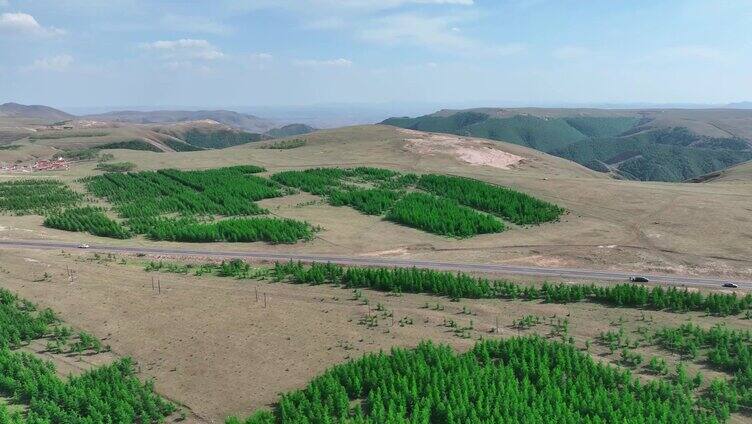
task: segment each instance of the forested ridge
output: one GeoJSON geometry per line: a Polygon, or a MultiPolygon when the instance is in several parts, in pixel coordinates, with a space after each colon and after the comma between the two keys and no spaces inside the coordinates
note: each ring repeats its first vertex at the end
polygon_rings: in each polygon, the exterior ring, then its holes
{"type": "MultiPolygon", "coordinates": [[[[681,125],[687,125],[679,118],[674,126],[651,126],[652,118],[639,118],[628,112],[623,117],[560,116],[554,117],[536,116],[523,112],[512,116],[498,117],[486,113],[471,110],[458,112],[447,115],[429,115],[413,118],[392,118],[385,120],[384,124],[417,130],[479,137],[519,144],[574,161],[599,172],[613,172],[623,178],[652,181],[684,181],[752,159],[752,140],[734,136],[722,137],[713,137],[697,133],[681,125]]],[[[708,121],[712,127],[714,121],[708,121]]]]}
{"type": "Polygon", "coordinates": [[[203,148],[220,149],[248,143],[255,142],[262,140],[264,136],[260,134],[234,130],[230,129],[214,129],[206,131],[197,128],[193,128],[175,135],[193,147],[203,148]]]}

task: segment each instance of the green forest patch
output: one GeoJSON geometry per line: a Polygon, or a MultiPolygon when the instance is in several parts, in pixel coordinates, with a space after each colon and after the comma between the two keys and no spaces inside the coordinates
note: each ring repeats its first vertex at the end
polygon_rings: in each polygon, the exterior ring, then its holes
{"type": "Polygon", "coordinates": [[[43,361],[31,354],[17,351],[20,347],[28,345],[32,340],[48,338],[48,351],[57,353],[64,349],[79,354],[89,350],[97,352],[104,348],[99,340],[84,332],[79,333],[74,342],[71,329],[61,324],[54,312],[48,309],[39,310],[34,304],[18,297],[5,289],[0,289],[0,396],[10,400],[11,406],[0,403],[0,422],[12,424],[35,423],[106,423],[160,422],[176,410],[176,406],[154,394],[153,383],[143,383],[135,376],[136,372],[133,361],[126,357],[112,364],[88,371],[81,375],[64,380],[58,377],[54,366],[51,362],[43,361]],[[26,408],[17,408],[18,405],[26,405],[26,408]]]}
{"type": "Polygon", "coordinates": [[[471,179],[451,176],[403,174],[389,169],[373,168],[321,168],[276,173],[269,179],[254,175],[265,170],[251,165],[191,171],[164,169],[155,171],[129,172],[131,163],[100,164],[104,174],[81,179],[88,193],[109,203],[114,213],[109,217],[107,210],[87,205],[82,196],[74,192],[61,182],[28,180],[0,184],[0,197],[6,200],[2,207],[13,213],[46,215],[44,225],[53,228],[121,239],[140,234],[152,239],[192,242],[249,242],[292,243],[313,238],[313,227],[301,221],[263,217],[269,212],[255,203],[261,200],[289,195],[294,188],[325,197],[330,205],[351,207],[364,214],[382,217],[386,220],[438,235],[461,238],[504,231],[509,224],[530,225],[556,221],[566,211],[557,206],[512,189],[471,179]]]}
{"type": "Polygon", "coordinates": [[[457,237],[468,237],[480,234],[500,232],[507,227],[499,218],[520,225],[539,224],[558,220],[565,210],[557,206],[512,189],[467,178],[428,174],[420,176],[413,174],[402,174],[387,169],[361,167],[344,169],[338,168],[319,168],[300,171],[284,171],[271,176],[275,182],[313,194],[324,196],[332,206],[349,206],[365,214],[383,216],[388,220],[435,234],[457,237]]]}
{"type": "Polygon", "coordinates": [[[603,364],[568,344],[550,341],[537,337],[521,337],[502,340],[479,341],[469,352],[458,354],[448,347],[425,342],[413,350],[395,349],[388,353],[369,354],[359,359],[332,368],[309,383],[304,389],[282,394],[274,411],[260,411],[243,421],[233,418],[227,420],[228,424],[249,423],[336,422],[373,423],[403,422],[420,423],[454,423],[477,422],[509,423],[546,422],[606,423],[623,422],[672,422],[715,423],[724,418],[711,408],[716,404],[700,405],[685,386],[668,380],[658,380],[642,383],[628,371],[603,364]]]}

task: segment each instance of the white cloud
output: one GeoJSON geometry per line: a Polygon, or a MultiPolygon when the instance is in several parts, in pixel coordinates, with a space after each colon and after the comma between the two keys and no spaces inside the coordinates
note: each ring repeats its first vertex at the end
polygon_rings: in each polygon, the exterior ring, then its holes
{"type": "Polygon", "coordinates": [[[273,59],[273,57],[270,53],[252,53],[248,55],[248,56],[250,60],[259,61],[268,61],[273,59]]]}
{"type": "Polygon", "coordinates": [[[198,60],[209,61],[223,58],[224,54],[216,47],[206,40],[198,39],[180,39],[171,41],[158,41],[142,44],[141,47],[146,50],[157,53],[161,58],[175,62],[182,62],[192,60],[198,60]]]}
{"type": "Polygon", "coordinates": [[[41,37],[56,36],[65,34],[64,30],[59,29],[52,27],[44,27],[31,15],[24,13],[4,13],[0,15],[0,33],[6,33],[15,36],[34,36],[41,37]]]}
{"type": "Polygon", "coordinates": [[[458,14],[429,17],[413,13],[403,13],[390,15],[374,21],[372,25],[360,31],[359,34],[362,39],[370,42],[389,45],[398,45],[403,44],[423,46],[439,50],[450,50],[459,54],[482,55],[497,55],[501,56],[515,54],[524,50],[525,46],[519,43],[510,43],[494,45],[482,43],[463,35],[455,24],[460,21],[468,20],[468,16],[458,14]]]}
{"type": "Polygon", "coordinates": [[[676,66],[687,67],[691,65],[702,66],[717,64],[729,65],[739,61],[739,56],[737,51],[703,45],[676,45],[669,47],[657,48],[633,59],[635,65],[656,67],[658,65],[671,67],[676,66]]]}
{"type": "Polygon", "coordinates": [[[266,69],[269,64],[271,64],[274,58],[271,54],[263,52],[257,53],[252,53],[244,55],[239,57],[241,63],[251,68],[261,70],[266,69]]]}
{"type": "Polygon", "coordinates": [[[334,0],[324,0],[323,3],[332,3],[346,5],[352,7],[366,7],[393,8],[410,4],[439,5],[456,5],[469,6],[474,5],[474,0],[352,0],[345,2],[334,0]]]}
{"type": "Polygon", "coordinates": [[[268,8],[283,8],[291,10],[300,10],[304,11],[314,9],[324,9],[331,11],[336,9],[343,10],[351,9],[352,10],[368,11],[392,9],[409,5],[435,5],[458,6],[470,6],[474,5],[474,0],[308,0],[304,1],[298,0],[256,0],[252,2],[245,0],[237,0],[232,3],[235,9],[242,10],[248,10],[268,8]]]}
{"type": "Polygon", "coordinates": [[[247,13],[251,11],[266,9],[280,9],[301,16],[303,28],[321,30],[337,30],[345,28],[357,28],[378,14],[392,11],[413,6],[414,8],[421,7],[425,9],[432,7],[436,9],[440,7],[467,7],[475,5],[474,0],[256,0],[252,1],[242,0],[225,0],[231,9],[238,13],[247,13]]]}
{"type": "Polygon", "coordinates": [[[353,61],[343,58],[337,58],[339,59],[323,60],[297,60],[293,62],[296,66],[307,67],[349,67],[353,65],[353,61]]]}
{"type": "Polygon", "coordinates": [[[362,30],[360,34],[363,39],[373,42],[393,45],[402,43],[423,45],[432,47],[465,48],[470,43],[467,39],[451,30],[454,18],[445,16],[435,17],[426,17],[416,14],[407,13],[388,16],[378,20],[375,25],[362,30]]]}
{"type": "Polygon", "coordinates": [[[171,30],[192,33],[203,33],[219,35],[227,34],[233,31],[232,28],[219,22],[204,17],[194,16],[186,16],[182,15],[168,14],[161,19],[161,24],[171,30]]]}
{"type": "Polygon", "coordinates": [[[347,26],[346,20],[340,17],[332,16],[322,18],[313,20],[303,25],[307,29],[322,30],[330,30],[343,28],[347,26]]]}
{"type": "Polygon", "coordinates": [[[70,55],[66,54],[62,54],[56,56],[38,59],[34,61],[32,65],[26,67],[26,70],[62,71],[67,70],[74,61],[74,58],[70,55]]]}
{"type": "Polygon", "coordinates": [[[582,58],[587,56],[591,53],[589,50],[583,47],[575,46],[563,46],[553,50],[552,54],[555,58],[563,60],[573,60],[582,58]]]}
{"type": "Polygon", "coordinates": [[[506,43],[504,44],[494,45],[489,47],[481,48],[480,53],[484,53],[492,55],[503,56],[513,55],[524,52],[526,50],[526,46],[521,43],[506,43]]]}
{"type": "Polygon", "coordinates": [[[659,55],[669,59],[720,60],[726,59],[726,54],[718,49],[707,46],[689,45],[691,46],[677,46],[664,49],[659,52],[659,55]]]}

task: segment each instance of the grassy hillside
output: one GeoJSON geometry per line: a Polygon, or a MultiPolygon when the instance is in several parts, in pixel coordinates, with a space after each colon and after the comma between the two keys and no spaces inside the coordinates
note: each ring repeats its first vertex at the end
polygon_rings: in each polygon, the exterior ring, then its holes
{"type": "Polygon", "coordinates": [[[197,147],[175,138],[168,137],[159,138],[161,142],[177,152],[193,151],[197,151],[204,150],[203,148],[197,147]]]}
{"type": "MultiPolygon", "coordinates": [[[[370,125],[318,131],[305,136],[307,144],[290,150],[259,149],[257,143],[189,153],[171,152],[159,153],[131,150],[112,150],[113,162],[132,162],[142,171],[170,168],[195,169],[263,163],[269,174],[319,167],[350,168],[360,166],[387,168],[403,173],[452,175],[466,177],[513,189],[560,206],[569,211],[558,224],[545,224],[529,229],[510,225],[507,231],[477,236],[469,239],[451,239],[393,223],[349,207],[335,207],[318,197],[304,193],[259,201],[259,206],[269,210],[279,217],[305,221],[322,230],[314,240],[295,246],[294,251],[340,255],[381,254],[451,261],[474,263],[516,262],[522,264],[567,267],[614,267],[642,272],[669,273],[681,270],[703,274],[715,273],[749,279],[747,271],[752,265],[749,253],[751,179],[739,176],[731,183],[673,184],[615,180],[571,161],[512,143],[485,141],[477,146],[482,151],[492,146],[525,159],[513,167],[506,169],[468,163],[455,151],[426,151],[415,147],[449,142],[456,137],[408,131],[385,125],[370,125]]],[[[6,237],[17,239],[56,239],[68,241],[98,243],[86,234],[43,229],[40,218],[33,216],[3,217],[6,237]]],[[[44,173],[39,176],[63,178],[82,193],[77,179],[102,173],[94,170],[95,162],[79,163],[64,172],[44,173]]],[[[2,161],[11,162],[25,154],[38,154],[41,147],[35,143],[18,150],[0,150],[2,161]]],[[[2,179],[11,180],[20,177],[8,175],[2,179]]],[[[738,175],[745,170],[740,164],[738,175]]],[[[40,153],[47,158],[53,153],[40,153]]]]}
{"type": "MultiPolygon", "coordinates": [[[[183,141],[195,149],[220,149],[263,140],[267,137],[257,133],[251,133],[234,129],[220,124],[207,124],[200,122],[194,123],[176,124],[174,125],[154,128],[155,131],[161,134],[170,136],[183,141]]],[[[175,150],[182,151],[190,150],[177,145],[175,150]]]]}
{"type": "Polygon", "coordinates": [[[564,119],[569,125],[575,128],[583,134],[589,137],[595,138],[604,137],[613,137],[624,133],[639,123],[641,119],[634,117],[620,117],[604,118],[582,117],[570,117],[564,119]]]}
{"type": "Polygon", "coordinates": [[[199,129],[192,129],[183,134],[182,139],[193,146],[204,148],[222,148],[259,141],[263,138],[260,134],[233,131],[231,130],[221,130],[206,132],[199,129]]]}
{"type": "MultiPolygon", "coordinates": [[[[627,179],[658,181],[683,181],[721,170],[752,158],[752,141],[738,135],[733,131],[724,130],[712,136],[694,129],[715,125],[718,112],[710,113],[706,122],[699,120],[694,111],[689,118],[668,117],[661,111],[646,112],[624,111],[621,117],[616,110],[608,115],[573,110],[568,117],[562,109],[549,114],[547,110],[526,111],[480,109],[464,111],[443,111],[435,114],[414,118],[389,118],[383,124],[424,131],[440,132],[505,141],[529,147],[574,161],[600,172],[612,172],[627,179]]],[[[752,117],[735,118],[752,122],[752,117]]]]}
{"type": "Polygon", "coordinates": [[[140,124],[164,124],[202,120],[211,120],[229,126],[253,132],[264,132],[274,127],[273,122],[252,115],[223,110],[182,111],[170,110],[158,110],[156,111],[114,111],[100,114],[88,115],[81,118],[99,121],[140,124]]]}
{"type": "Polygon", "coordinates": [[[527,116],[517,116],[510,118],[493,118],[478,122],[467,128],[468,135],[503,140],[523,145],[547,152],[587,138],[588,137],[562,119],[544,119],[527,116]]]}
{"type": "Polygon", "coordinates": [[[279,128],[275,128],[268,131],[264,134],[273,138],[282,138],[289,137],[306,134],[316,131],[316,128],[303,124],[290,124],[279,128]]]}
{"type": "Polygon", "coordinates": [[[125,141],[109,143],[107,144],[96,146],[97,149],[117,149],[140,150],[157,152],[161,152],[162,150],[155,146],[145,141],[137,139],[125,141]]]}
{"type": "Polygon", "coordinates": [[[47,106],[39,105],[24,105],[10,102],[12,103],[8,103],[0,104],[0,116],[16,118],[27,118],[38,119],[49,122],[59,121],[72,119],[74,116],[62,111],[47,106]]]}
{"type": "Polygon", "coordinates": [[[712,172],[696,178],[691,181],[699,183],[708,182],[724,182],[747,183],[752,182],[752,161],[748,161],[720,171],[712,172]]]}

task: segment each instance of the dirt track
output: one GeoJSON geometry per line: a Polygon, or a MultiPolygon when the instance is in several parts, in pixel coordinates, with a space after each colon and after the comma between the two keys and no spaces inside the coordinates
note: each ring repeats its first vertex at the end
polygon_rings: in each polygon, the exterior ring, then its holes
{"type": "MultiPolygon", "coordinates": [[[[288,253],[223,251],[192,249],[180,249],[100,245],[90,246],[89,250],[96,252],[109,253],[192,256],[223,259],[230,258],[242,258],[250,260],[321,262],[328,262],[347,265],[394,267],[415,267],[464,272],[476,272],[502,274],[597,280],[627,281],[635,273],[598,270],[545,267],[520,266],[500,264],[481,264],[402,259],[374,258],[359,256],[339,256],[320,254],[302,254],[288,253]]],[[[732,282],[738,285],[740,289],[752,289],[752,282],[747,280],[708,278],[674,275],[640,274],[648,276],[651,282],[692,287],[718,289],[725,283],[732,282]]],[[[45,250],[76,249],[78,245],[74,243],[47,242],[16,240],[0,240],[0,247],[45,250]]]]}

